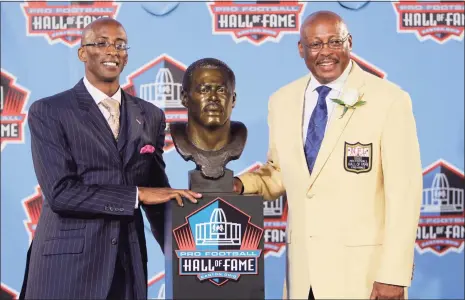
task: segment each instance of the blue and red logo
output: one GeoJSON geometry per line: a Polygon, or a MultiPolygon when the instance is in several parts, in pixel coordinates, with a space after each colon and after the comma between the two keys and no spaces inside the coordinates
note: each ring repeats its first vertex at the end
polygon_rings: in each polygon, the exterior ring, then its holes
{"type": "Polygon", "coordinates": [[[18,297],[20,293],[12,288],[3,283],[1,283],[0,295],[0,299],[5,299],[5,300],[9,299],[13,300],[14,299],[18,299],[18,297]]]}
{"type": "Polygon", "coordinates": [[[27,216],[27,220],[24,220],[24,224],[27,232],[29,236],[29,242],[32,242],[39,219],[41,212],[42,206],[44,201],[43,196],[41,189],[38,184],[35,188],[35,192],[23,200],[22,203],[25,212],[27,216]]]}
{"type": "Polygon", "coordinates": [[[26,120],[26,113],[24,110],[30,95],[30,91],[16,83],[16,77],[5,70],[1,68],[0,102],[1,122],[1,150],[3,150],[7,144],[24,144],[24,128],[26,120]]]}
{"type": "Polygon", "coordinates": [[[441,256],[451,252],[459,253],[463,251],[464,247],[465,228],[464,223],[465,216],[464,211],[464,173],[456,167],[441,159],[426,168],[423,173],[423,194],[420,219],[417,231],[416,248],[418,252],[422,254],[428,252],[441,256]]]}
{"type": "Polygon", "coordinates": [[[60,42],[70,47],[74,47],[80,43],[82,33],[84,28],[89,24],[95,20],[102,17],[107,17],[116,18],[121,4],[113,1],[68,1],[55,2],[47,1],[28,1],[21,5],[26,21],[26,30],[27,36],[42,36],[52,45],[60,42]]]}
{"type": "Polygon", "coordinates": [[[222,34],[231,35],[235,42],[247,41],[258,46],[268,41],[279,42],[284,34],[299,34],[301,19],[306,3],[297,1],[254,1],[250,2],[238,1],[216,1],[206,3],[212,17],[212,30],[213,34],[222,34]]]}
{"type": "Polygon", "coordinates": [[[443,44],[452,39],[460,41],[463,40],[465,23],[464,10],[464,2],[456,2],[438,1],[434,2],[408,1],[393,2],[394,9],[397,15],[397,33],[414,33],[420,41],[425,41],[429,39],[433,40],[441,44],[443,44]]]}
{"type": "Polygon", "coordinates": [[[174,149],[174,144],[171,137],[170,130],[170,124],[173,122],[187,122],[187,109],[182,105],[181,100],[182,80],[187,66],[166,54],[162,54],[133,72],[127,76],[127,82],[122,87],[127,93],[145,100],[164,110],[166,118],[165,143],[164,149],[165,153],[174,149]]]}
{"type": "Polygon", "coordinates": [[[251,217],[241,210],[220,198],[217,198],[186,217],[186,223],[172,231],[179,250],[175,250],[179,263],[179,275],[196,276],[201,281],[208,280],[215,285],[220,286],[231,280],[237,281],[241,275],[257,275],[259,271],[259,258],[261,254],[259,247],[264,230],[251,222],[251,217]]]}

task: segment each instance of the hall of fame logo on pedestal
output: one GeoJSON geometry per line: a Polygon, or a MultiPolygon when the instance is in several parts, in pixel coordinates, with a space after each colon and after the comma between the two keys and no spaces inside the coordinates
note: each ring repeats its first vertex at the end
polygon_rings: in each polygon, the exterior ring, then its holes
{"type": "Polygon", "coordinates": [[[121,4],[113,1],[71,1],[67,2],[35,1],[28,1],[20,5],[24,14],[26,19],[26,30],[27,36],[40,36],[45,37],[49,44],[53,45],[60,42],[70,47],[74,47],[80,43],[82,33],[84,28],[89,24],[95,20],[102,17],[107,17],[116,18],[121,4]]]}
{"type": "Polygon", "coordinates": [[[24,110],[30,95],[30,91],[16,83],[16,77],[5,70],[1,68],[0,102],[1,120],[0,127],[1,125],[1,150],[3,150],[7,144],[24,144],[24,128],[26,120],[26,113],[24,110]]]}
{"type": "MultiPolygon", "coordinates": [[[[264,211],[264,257],[272,256],[279,257],[284,253],[286,246],[286,234],[288,210],[287,197],[284,195],[273,201],[263,201],[264,211]]],[[[263,164],[260,162],[256,162],[238,173],[237,176],[246,172],[252,172],[258,169],[263,164]]]]}
{"type": "Polygon", "coordinates": [[[171,137],[170,130],[170,123],[175,122],[187,122],[187,109],[182,105],[181,101],[182,79],[187,67],[182,63],[169,56],[165,53],[155,58],[127,76],[127,82],[122,87],[125,91],[134,96],[136,96],[153,104],[164,111],[166,118],[165,141],[164,151],[167,152],[174,149],[174,144],[171,137]]]}
{"type": "Polygon", "coordinates": [[[244,212],[220,198],[217,198],[186,217],[186,223],[173,230],[174,237],[179,249],[175,251],[179,262],[179,275],[196,276],[201,281],[208,280],[219,287],[231,280],[237,281],[241,275],[257,275],[259,259],[262,251],[258,249],[264,230],[251,222],[251,217],[244,212]]]}
{"type": "Polygon", "coordinates": [[[284,34],[299,34],[302,15],[305,8],[306,3],[297,1],[256,1],[248,2],[226,1],[216,1],[207,3],[212,19],[212,30],[213,34],[222,34],[231,35],[236,43],[243,41],[248,41],[253,44],[258,46],[268,41],[279,42],[284,34]]]}
{"type": "Polygon", "coordinates": [[[452,39],[460,41],[463,40],[465,23],[464,10],[464,2],[439,2],[401,1],[392,3],[397,16],[397,32],[402,33],[414,33],[420,41],[431,39],[441,44],[443,44],[452,39]]]}
{"type": "Polygon", "coordinates": [[[464,173],[455,167],[443,160],[438,160],[423,171],[423,194],[420,219],[417,231],[416,248],[419,253],[431,252],[439,256],[442,256],[450,252],[461,253],[464,248],[465,229],[464,224],[464,173]]]}

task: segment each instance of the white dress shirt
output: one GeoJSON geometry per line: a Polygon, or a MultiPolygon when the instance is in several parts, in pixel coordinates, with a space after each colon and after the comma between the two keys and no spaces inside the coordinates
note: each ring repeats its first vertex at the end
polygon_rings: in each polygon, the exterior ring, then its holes
{"type": "MultiPolygon", "coordinates": [[[[84,76],[83,82],[87,90],[94,100],[105,118],[109,123],[110,113],[103,105],[99,105],[101,101],[102,101],[108,98],[112,98],[114,100],[118,101],[121,107],[121,99],[122,95],[121,91],[121,87],[119,87],[115,94],[113,96],[109,97],[89,82],[87,78],[84,76]]],[[[138,189],[136,186],[136,201],[135,208],[138,208],[138,189]]]]}
{"type": "MultiPolygon", "coordinates": [[[[322,85],[313,75],[309,83],[305,92],[303,115],[303,126],[302,130],[303,136],[303,140],[304,146],[306,140],[308,127],[312,113],[317,104],[319,94],[316,89],[317,88],[322,85]]],[[[340,77],[339,77],[334,81],[324,85],[331,88],[330,92],[326,98],[327,109],[328,113],[328,121],[326,125],[325,131],[326,131],[335,106],[335,104],[330,98],[340,98],[344,84],[347,79],[352,66],[352,61],[350,61],[348,65],[340,77]]]]}
{"type": "Polygon", "coordinates": [[[104,99],[110,98],[117,101],[121,106],[121,88],[119,87],[115,94],[113,96],[109,97],[104,93],[90,83],[86,77],[84,77],[83,81],[85,86],[89,93],[92,97],[101,111],[107,121],[109,121],[110,115],[110,113],[103,105],[99,105],[101,101],[106,100],[104,99]]]}

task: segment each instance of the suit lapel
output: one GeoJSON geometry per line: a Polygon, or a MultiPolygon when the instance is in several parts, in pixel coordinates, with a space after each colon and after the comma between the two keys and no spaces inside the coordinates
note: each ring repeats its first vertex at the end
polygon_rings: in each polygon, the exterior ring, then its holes
{"type": "Polygon", "coordinates": [[[127,129],[129,120],[127,110],[128,112],[127,103],[128,101],[122,92],[121,101],[120,123],[119,139],[118,137],[117,145],[116,143],[119,152],[121,153],[127,143],[127,135],[128,137],[127,129]]]}
{"type": "MultiPolygon", "coordinates": [[[[351,118],[355,110],[350,108],[342,118],[340,118],[343,112],[342,105],[337,105],[332,113],[331,118],[315,163],[314,168],[310,177],[310,182],[309,189],[311,187],[326,163],[329,157],[333,151],[339,139],[351,118]]],[[[354,61],[353,64],[352,69],[343,88],[342,97],[347,90],[356,89],[361,94],[364,83],[364,79],[362,71],[354,61]]]]}
{"type": "Polygon", "coordinates": [[[120,160],[114,139],[110,128],[107,122],[104,118],[100,110],[92,97],[87,90],[82,79],[75,85],[74,90],[78,102],[78,106],[85,121],[84,124],[95,134],[99,141],[101,141],[106,149],[110,152],[110,156],[119,164],[120,160]]]}
{"type": "Polygon", "coordinates": [[[126,165],[138,149],[136,149],[138,139],[141,135],[145,126],[145,113],[141,105],[137,99],[131,95],[123,91],[123,96],[125,100],[126,123],[125,130],[127,135],[125,139],[121,139],[118,144],[118,148],[122,149],[125,145],[126,147],[124,158],[124,165],[126,165]]]}

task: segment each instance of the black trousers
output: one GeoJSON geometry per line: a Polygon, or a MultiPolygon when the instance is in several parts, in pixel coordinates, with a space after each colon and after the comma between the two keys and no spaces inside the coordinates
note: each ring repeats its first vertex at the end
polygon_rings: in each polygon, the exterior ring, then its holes
{"type": "Polygon", "coordinates": [[[313,294],[312,288],[310,288],[308,299],[309,300],[315,300],[315,298],[313,294]]]}
{"type": "Polygon", "coordinates": [[[31,242],[31,243],[28,250],[26,260],[25,272],[24,274],[23,281],[19,297],[17,298],[20,300],[26,299],[25,298],[27,284],[29,267],[31,251],[33,242],[31,242]]]}
{"type": "Polygon", "coordinates": [[[134,286],[134,280],[133,271],[129,247],[129,242],[128,238],[129,236],[127,228],[127,224],[121,221],[121,227],[119,239],[118,250],[114,274],[110,288],[107,298],[109,300],[117,300],[121,299],[130,300],[135,299],[134,286]]]}

